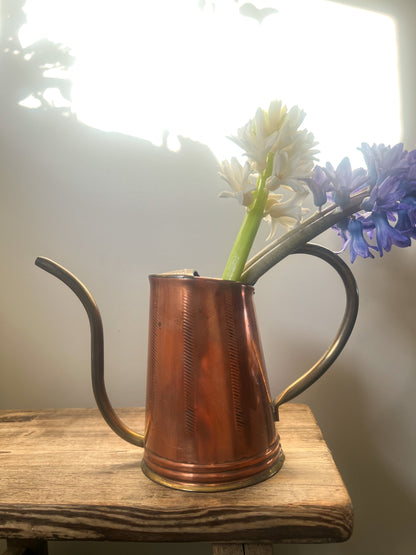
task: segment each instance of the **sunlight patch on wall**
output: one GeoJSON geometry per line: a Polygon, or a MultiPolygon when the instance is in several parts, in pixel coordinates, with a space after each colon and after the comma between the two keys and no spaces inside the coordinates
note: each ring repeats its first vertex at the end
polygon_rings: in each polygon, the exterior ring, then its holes
{"type": "Polygon", "coordinates": [[[145,2],[133,0],[102,1],[92,0],[28,0],[24,8],[29,20],[20,33],[21,42],[27,44],[43,36],[70,47],[76,60],[70,74],[72,81],[72,111],[86,124],[103,130],[120,132],[145,139],[158,146],[168,136],[168,147],[179,149],[178,136],[184,136],[208,145],[220,160],[240,152],[226,136],[232,134],[252,116],[259,105],[266,107],[273,98],[280,98],[290,106],[298,103],[307,113],[305,124],[319,142],[322,163],[329,159],[336,165],[346,154],[360,166],[363,161],[356,149],[362,141],[393,143],[400,141],[400,113],[395,26],[390,17],[321,0],[254,1],[258,10],[273,8],[267,12],[249,12],[245,3],[232,0],[217,2],[154,0],[145,2]],[[258,13],[265,16],[261,23],[255,18],[258,13]]]}

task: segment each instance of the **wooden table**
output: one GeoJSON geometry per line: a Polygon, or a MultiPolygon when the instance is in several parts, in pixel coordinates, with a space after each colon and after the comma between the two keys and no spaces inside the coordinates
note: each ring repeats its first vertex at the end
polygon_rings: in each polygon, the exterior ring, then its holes
{"type": "MultiPolygon", "coordinates": [[[[271,553],[272,543],[284,542],[299,543],[337,542],[347,540],[351,535],[353,519],[351,501],[312,413],[306,405],[289,404],[281,407],[278,427],[286,459],[282,470],[267,481],[244,489],[218,493],[191,493],[169,489],[154,483],[144,476],[139,468],[143,450],[123,441],[109,429],[96,409],[73,409],[18,411],[0,411],[0,537],[8,540],[7,553],[22,554],[28,545],[31,553],[46,554],[48,540],[97,540],[151,542],[211,542],[216,555],[246,554],[251,555],[271,553]]],[[[128,425],[139,431],[144,427],[144,409],[119,409],[119,414],[128,425]]]]}

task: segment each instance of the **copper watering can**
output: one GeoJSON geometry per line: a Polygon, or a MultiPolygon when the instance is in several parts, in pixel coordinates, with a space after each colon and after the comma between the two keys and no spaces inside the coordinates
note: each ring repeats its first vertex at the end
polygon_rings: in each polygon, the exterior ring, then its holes
{"type": "Polygon", "coordinates": [[[239,488],[261,481],[275,474],[282,466],[284,457],[275,423],[278,418],[278,407],[303,392],[325,372],[340,353],[352,330],[358,310],[358,297],[355,279],[347,266],[337,255],[318,245],[307,245],[296,252],[314,255],[326,261],[338,272],[344,283],[347,301],[342,323],[332,344],[312,368],[274,399],[270,393],[253,303],[254,287],[242,283],[189,275],[151,275],[148,362],[145,433],[133,432],[120,420],[110,404],[104,382],[103,328],[99,311],[91,294],[75,276],[51,260],[39,256],[35,264],[59,278],[74,291],[87,311],[91,328],[92,382],[97,405],[107,423],[122,439],[144,448],[142,467],[144,474],[158,483],[178,489],[193,491],[219,491],[239,488]]]}

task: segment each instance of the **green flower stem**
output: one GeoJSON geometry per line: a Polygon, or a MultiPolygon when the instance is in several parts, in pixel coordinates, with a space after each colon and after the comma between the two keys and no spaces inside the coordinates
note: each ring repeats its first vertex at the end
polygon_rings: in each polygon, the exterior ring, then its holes
{"type": "Polygon", "coordinates": [[[269,191],[266,187],[266,180],[271,175],[273,164],[273,154],[269,154],[266,164],[266,168],[259,177],[256,190],[254,194],[254,200],[248,209],[233,246],[222,277],[225,280],[240,281],[241,276],[243,271],[255,238],[263,217],[269,191]]]}
{"type": "Polygon", "coordinates": [[[332,205],[325,210],[314,215],[306,220],[301,224],[273,242],[251,259],[247,263],[240,277],[240,281],[252,285],[271,268],[285,257],[295,252],[301,247],[343,219],[359,211],[362,202],[369,194],[368,188],[352,197],[350,203],[342,210],[336,205],[332,205]]]}

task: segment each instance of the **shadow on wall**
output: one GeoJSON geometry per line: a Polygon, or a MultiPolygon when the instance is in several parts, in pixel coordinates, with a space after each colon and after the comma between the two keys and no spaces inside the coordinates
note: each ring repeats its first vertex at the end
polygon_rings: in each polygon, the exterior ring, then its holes
{"type": "Polygon", "coordinates": [[[230,247],[224,239],[224,232],[231,242],[241,218],[240,209],[218,201],[217,194],[221,189],[214,157],[206,145],[182,138],[180,152],[171,152],[164,145],[157,147],[144,140],[115,133],[103,132],[80,123],[67,108],[57,108],[47,101],[47,90],[56,84],[69,99],[70,83],[64,76],[51,80],[44,74],[50,67],[66,69],[71,61],[68,49],[43,40],[23,50],[18,39],[18,28],[24,23],[23,2],[6,2],[2,14],[5,22],[0,57],[2,80],[0,147],[1,211],[0,220],[2,272],[0,327],[4,347],[1,351],[0,407],[90,406],[94,405],[89,380],[89,332],[82,307],[57,284],[33,265],[37,255],[47,256],[66,266],[84,281],[96,298],[103,315],[106,336],[108,383],[115,405],[144,405],[147,334],[148,274],[193,266],[205,275],[220,275],[230,247]],[[30,95],[40,102],[37,108],[20,107],[18,102],[30,95]],[[119,368],[126,377],[121,385],[119,368]]]}
{"type": "Polygon", "coordinates": [[[70,113],[70,106],[56,107],[45,96],[46,91],[50,89],[57,89],[68,103],[71,99],[71,83],[69,79],[63,76],[58,77],[47,75],[52,71],[65,72],[75,61],[68,48],[60,44],[56,44],[45,38],[41,39],[30,45],[23,47],[19,38],[19,30],[26,22],[26,16],[23,10],[26,0],[3,0],[1,8],[0,66],[2,78],[2,85],[0,93],[0,100],[2,105],[15,105],[30,98],[34,105],[45,111],[57,111],[63,114],[70,113]]]}

